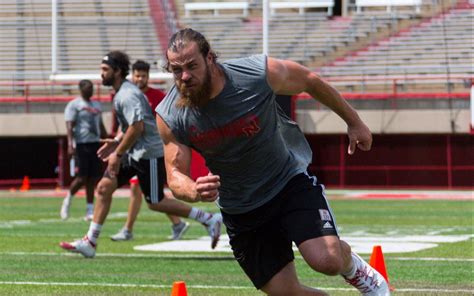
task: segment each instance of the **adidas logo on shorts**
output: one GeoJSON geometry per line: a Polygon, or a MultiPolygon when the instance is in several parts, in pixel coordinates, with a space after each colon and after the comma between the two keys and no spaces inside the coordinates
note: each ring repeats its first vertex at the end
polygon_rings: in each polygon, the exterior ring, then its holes
{"type": "Polygon", "coordinates": [[[330,222],[325,222],[325,224],[323,226],[324,230],[325,229],[333,228],[333,227],[330,222]]]}

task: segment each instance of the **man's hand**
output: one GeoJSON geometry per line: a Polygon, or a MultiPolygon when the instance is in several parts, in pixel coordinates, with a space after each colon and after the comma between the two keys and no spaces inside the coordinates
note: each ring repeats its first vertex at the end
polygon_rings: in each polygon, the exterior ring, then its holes
{"type": "Polygon", "coordinates": [[[213,202],[219,197],[219,193],[218,189],[220,186],[220,176],[210,173],[206,176],[198,177],[195,184],[198,197],[197,199],[206,202],[213,202]]]}
{"type": "Polygon", "coordinates": [[[118,174],[120,169],[120,165],[121,159],[116,153],[111,153],[108,157],[108,164],[107,169],[108,175],[112,178],[116,178],[116,177],[118,174]]]}
{"type": "Polygon", "coordinates": [[[348,126],[348,135],[349,139],[348,154],[352,155],[355,153],[356,147],[363,151],[370,151],[372,144],[372,135],[368,127],[361,121],[356,125],[352,126],[348,126]]]}
{"type": "Polygon", "coordinates": [[[99,149],[97,152],[98,157],[105,162],[106,161],[107,161],[109,157],[115,150],[119,143],[114,139],[101,139],[100,142],[101,143],[103,144],[99,149]]]}

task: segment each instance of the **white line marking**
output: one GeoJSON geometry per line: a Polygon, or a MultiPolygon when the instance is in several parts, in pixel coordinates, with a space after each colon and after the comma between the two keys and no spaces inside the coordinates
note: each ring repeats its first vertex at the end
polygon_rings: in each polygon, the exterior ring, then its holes
{"type": "MultiPolygon", "coordinates": [[[[234,257],[229,255],[207,254],[175,254],[137,253],[132,254],[126,253],[100,253],[95,256],[98,257],[112,257],[135,258],[181,258],[198,259],[202,258],[217,259],[234,259],[234,257]]],[[[474,262],[474,259],[470,258],[444,258],[424,257],[420,258],[412,257],[396,257],[384,256],[384,260],[405,261],[439,261],[462,262],[474,262]]],[[[78,256],[78,254],[69,253],[41,252],[0,252],[0,255],[19,256],[78,256]]],[[[297,259],[302,259],[302,256],[294,254],[297,259]]]]}
{"type": "MultiPolygon", "coordinates": [[[[84,283],[62,282],[35,282],[27,281],[23,282],[19,281],[0,281],[0,285],[26,285],[49,286],[80,286],[103,287],[112,287],[135,288],[139,287],[142,288],[171,288],[171,285],[142,284],[126,284],[104,283],[84,283]]],[[[462,289],[426,289],[406,288],[404,289],[396,289],[397,292],[429,292],[440,293],[438,292],[447,293],[472,293],[474,290],[462,289]]],[[[203,285],[185,285],[191,289],[217,289],[240,290],[247,290],[251,289],[253,290],[256,288],[249,286],[225,286],[203,285]]],[[[355,288],[321,287],[317,287],[318,289],[336,291],[355,291],[355,288]]]]}

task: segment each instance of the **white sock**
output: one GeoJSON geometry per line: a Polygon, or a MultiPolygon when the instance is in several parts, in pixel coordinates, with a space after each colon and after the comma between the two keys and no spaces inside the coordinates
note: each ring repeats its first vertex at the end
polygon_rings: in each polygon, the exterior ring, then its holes
{"type": "Polygon", "coordinates": [[[72,198],[73,197],[70,191],[69,190],[65,198],[65,199],[68,200],[69,203],[72,198]]]}
{"type": "Polygon", "coordinates": [[[347,272],[340,274],[343,276],[349,279],[351,279],[355,276],[356,270],[356,265],[354,261],[354,255],[353,257],[351,253],[351,269],[347,272]]]}
{"type": "Polygon", "coordinates": [[[206,223],[212,216],[212,214],[206,212],[198,208],[192,207],[192,208],[188,217],[188,218],[193,219],[201,223],[206,223]]]}
{"type": "Polygon", "coordinates": [[[94,209],[94,204],[92,203],[87,203],[86,210],[87,214],[92,214],[94,209]]]}
{"type": "Polygon", "coordinates": [[[89,229],[87,233],[87,236],[90,242],[94,243],[92,244],[97,244],[97,240],[100,234],[100,233],[102,226],[101,224],[98,224],[94,222],[91,222],[89,229]]]}

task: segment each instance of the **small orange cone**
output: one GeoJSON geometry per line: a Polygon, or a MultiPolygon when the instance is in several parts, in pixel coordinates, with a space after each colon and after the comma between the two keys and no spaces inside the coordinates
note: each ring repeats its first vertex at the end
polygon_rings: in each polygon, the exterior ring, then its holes
{"type": "Polygon", "coordinates": [[[28,176],[24,176],[21,187],[20,186],[20,191],[26,191],[30,190],[30,181],[28,176]]]}
{"type": "Polygon", "coordinates": [[[373,247],[373,251],[372,254],[370,258],[369,265],[373,267],[375,269],[384,277],[387,282],[391,291],[395,289],[390,285],[388,276],[383,255],[381,245],[377,245],[373,247]]]}
{"type": "Polygon", "coordinates": [[[177,281],[173,283],[173,284],[171,296],[187,296],[187,292],[186,285],[184,281],[177,281]]]}

